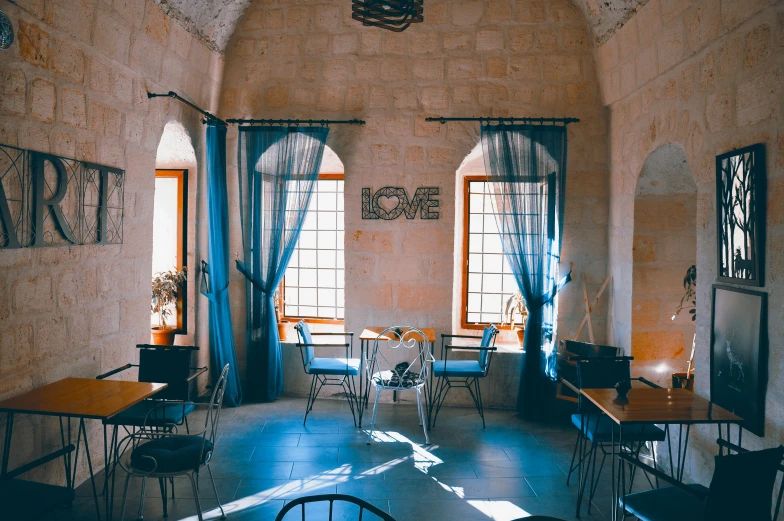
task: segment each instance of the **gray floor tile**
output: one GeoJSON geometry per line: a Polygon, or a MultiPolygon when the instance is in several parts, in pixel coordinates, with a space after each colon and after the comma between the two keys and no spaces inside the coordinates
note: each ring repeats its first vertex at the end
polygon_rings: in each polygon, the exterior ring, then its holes
{"type": "Polygon", "coordinates": [[[438,497],[442,499],[451,499],[455,498],[472,499],[508,497],[516,497],[533,496],[534,492],[524,479],[512,478],[478,478],[472,479],[456,478],[446,480],[436,486],[438,497]]]}

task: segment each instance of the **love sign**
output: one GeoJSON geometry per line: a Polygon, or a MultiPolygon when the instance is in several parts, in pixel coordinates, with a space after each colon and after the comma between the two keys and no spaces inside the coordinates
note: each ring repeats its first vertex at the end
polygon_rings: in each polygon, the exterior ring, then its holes
{"type": "Polygon", "coordinates": [[[371,188],[362,188],[362,219],[371,219],[394,220],[404,213],[407,219],[414,219],[418,210],[422,219],[439,219],[439,213],[430,209],[439,207],[440,201],[431,197],[439,194],[439,187],[425,187],[417,188],[414,195],[410,201],[404,188],[396,187],[383,187],[371,195],[371,188]]]}

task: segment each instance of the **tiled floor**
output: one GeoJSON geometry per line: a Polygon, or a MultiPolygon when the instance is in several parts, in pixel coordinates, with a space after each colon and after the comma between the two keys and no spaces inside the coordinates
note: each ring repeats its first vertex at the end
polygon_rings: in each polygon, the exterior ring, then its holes
{"type": "MultiPolygon", "coordinates": [[[[380,405],[376,427],[379,440],[368,444],[368,434],[355,428],[345,402],[319,400],[306,426],[301,425],[305,400],[285,398],[271,404],[248,404],[236,409],[224,409],[216,452],[211,465],[219,494],[230,520],[273,520],[286,501],[299,496],[326,493],[343,493],[358,496],[389,512],[398,521],[506,521],[532,515],[547,515],[568,520],[575,519],[575,480],[567,487],[565,481],[576,433],[569,425],[557,426],[522,422],[513,411],[487,410],[487,428],[483,430],[480,418],[473,409],[447,408],[441,411],[436,429],[431,432],[431,445],[426,447],[413,405],[380,405]]],[[[193,496],[188,480],[176,481],[176,499],[169,502],[169,520],[196,520],[193,496]]],[[[95,511],[87,482],[78,489],[79,497],[67,519],[95,519],[95,511]]],[[[159,485],[153,481],[148,485],[143,513],[147,521],[163,519],[159,485]]],[[[609,473],[605,472],[590,516],[583,507],[582,520],[605,519],[601,511],[609,508],[609,473]]],[[[202,474],[200,495],[209,520],[219,516],[207,473],[202,474]]],[[[141,480],[132,477],[125,519],[135,519],[140,497],[141,480]]],[[[118,518],[123,484],[119,478],[115,491],[118,518]]],[[[338,511],[333,519],[353,519],[347,511],[338,511]]],[[[301,519],[299,511],[285,519],[301,519]]],[[[308,519],[327,520],[323,514],[308,519]]]]}

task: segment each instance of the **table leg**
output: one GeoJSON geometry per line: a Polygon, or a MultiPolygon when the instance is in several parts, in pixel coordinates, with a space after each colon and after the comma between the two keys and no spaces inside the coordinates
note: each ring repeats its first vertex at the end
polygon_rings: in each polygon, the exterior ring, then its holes
{"type": "Polygon", "coordinates": [[[97,488],[95,482],[95,478],[91,462],[91,459],[84,418],[81,418],[79,423],[76,448],[76,455],[74,461],[72,482],[75,483],[78,459],[79,448],[81,443],[81,438],[84,437],[85,452],[87,460],[96,511],[98,521],[101,521],[100,508],[100,503],[98,497],[97,488]]]}
{"type": "Polygon", "coordinates": [[[616,470],[616,466],[618,459],[616,452],[615,435],[615,429],[613,428],[611,432],[611,448],[612,452],[611,457],[611,486],[612,490],[611,499],[611,520],[616,521],[617,517],[617,506],[618,500],[617,495],[616,470]]]}
{"type": "Polygon", "coordinates": [[[8,473],[8,468],[11,442],[13,425],[14,413],[12,412],[7,412],[6,417],[6,427],[4,439],[3,454],[2,468],[0,475],[4,475],[8,473]]]}
{"type": "Polygon", "coordinates": [[[363,414],[366,408],[366,392],[365,388],[366,382],[366,373],[368,368],[367,349],[367,340],[360,340],[360,358],[359,385],[358,394],[356,398],[358,426],[361,430],[362,424],[363,414]]]}
{"type": "MultiPolygon", "coordinates": [[[[71,489],[71,483],[70,479],[71,475],[70,466],[70,453],[64,454],[63,459],[64,467],[66,478],[66,482],[67,488],[71,489]]],[[[58,416],[60,431],[61,439],[61,443],[62,449],[66,447],[65,437],[63,425],[62,416],[58,416]]]]}

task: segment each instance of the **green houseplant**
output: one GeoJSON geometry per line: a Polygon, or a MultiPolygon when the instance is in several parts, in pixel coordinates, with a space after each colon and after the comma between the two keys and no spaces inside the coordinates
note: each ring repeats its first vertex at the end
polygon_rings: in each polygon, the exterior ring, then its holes
{"type": "Polygon", "coordinates": [[[162,273],[158,273],[153,276],[151,286],[152,290],[151,305],[151,311],[159,316],[159,326],[152,327],[153,343],[157,345],[172,345],[174,341],[174,336],[176,333],[176,327],[167,325],[167,317],[172,314],[171,304],[176,304],[180,288],[187,279],[187,267],[184,267],[180,270],[173,269],[162,273]]]}
{"type": "Polygon", "coordinates": [[[525,323],[528,315],[523,296],[521,292],[517,292],[512,295],[506,300],[502,314],[502,325],[509,324],[511,329],[515,331],[517,335],[520,347],[523,348],[525,323]],[[520,327],[514,327],[519,321],[520,327]]]}

